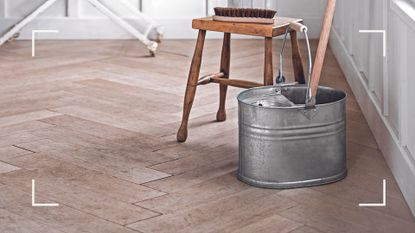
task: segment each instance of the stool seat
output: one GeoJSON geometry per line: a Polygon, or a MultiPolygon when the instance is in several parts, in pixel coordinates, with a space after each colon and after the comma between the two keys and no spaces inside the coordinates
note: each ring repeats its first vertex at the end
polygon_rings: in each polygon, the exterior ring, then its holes
{"type": "Polygon", "coordinates": [[[213,31],[229,33],[236,34],[249,35],[265,37],[274,37],[279,36],[285,34],[287,28],[291,22],[295,22],[302,23],[303,21],[302,19],[282,17],[277,17],[274,24],[266,24],[244,23],[238,23],[215,21],[211,17],[205,17],[192,20],[192,28],[200,30],[213,31]]]}

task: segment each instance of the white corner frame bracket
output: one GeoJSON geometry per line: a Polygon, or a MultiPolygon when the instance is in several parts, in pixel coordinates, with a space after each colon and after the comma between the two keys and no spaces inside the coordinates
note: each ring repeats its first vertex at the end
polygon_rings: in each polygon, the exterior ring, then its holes
{"type": "Polygon", "coordinates": [[[6,42],[19,36],[19,32],[28,24],[32,22],[37,16],[45,11],[57,1],[58,0],[46,0],[44,3],[37,8],[31,13],[20,21],[4,34],[0,37],[0,46],[4,44],[6,42]]]}
{"type": "Polygon", "coordinates": [[[36,203],[35,198],[35,181],[36,180],[32,179],[32,206],[35,207],[57,207],[60,205],[57,203],[36,203]]]}
{"type": "Polygon", "coordinates": [[[383,179],[383,184],[382,188],[383,186],[382,192],[383,190],[382,194],[383,192],[382,199],[382,203],[359,203],[359,207],[386,207],[386,179],[383,179]]]}
{"type": "Polygon", "coordinates": [[[35,42],[36,38],[36,34],[41,33],[57,33],[60,31],[56,30],[32,30],[32,57],[35,57],[36,55],[36,46],[35,42]]]}
{"type": "MultiPolygon", "coordinates": [[[[147,48],[152,56],[155,56],[155,53],[158,47],[158,43],[155,41],[153,41],[148,38],[149,34],[154,27],[155,29],[155,23],[139,11],[134,11],[132,7],[126,2],[122,0],[119,0],[120,4],[124,5],[128,9],[132,11],[136,15],[140,17],[140,19],[145,20],[148,26],[144,34],[135,28],[129,23],[124,19],[116,14],[112,11],[99,0],[88,0],[88,2],[120,26],[130,33],[148,47],[147,48]]],[[[157,30],[158,35],[158,39],[161,38],[162,30],[157,30]]]]}

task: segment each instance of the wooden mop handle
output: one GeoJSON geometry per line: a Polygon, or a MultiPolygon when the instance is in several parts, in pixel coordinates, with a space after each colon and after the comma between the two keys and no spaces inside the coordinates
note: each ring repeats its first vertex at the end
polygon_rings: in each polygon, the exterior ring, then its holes
{"type": "Polygon", "coordinates": [[[311,93],[310,93],[312,97],[316,97],[319,83],[321,75],[323,65],[328,43],[334,14],[336,2],[336,0],[327,0],[327,5],[324,19],[319,42],[317,52],[314,63],[314,67],[312,72],[311,81],[311,93]]]}

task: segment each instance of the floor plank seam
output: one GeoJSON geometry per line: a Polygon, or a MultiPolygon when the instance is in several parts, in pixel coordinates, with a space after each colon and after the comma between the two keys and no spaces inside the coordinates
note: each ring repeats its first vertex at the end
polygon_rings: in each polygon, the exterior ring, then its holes
{"type": "MultiPolygon", "coordinates": [[[[151,209],[146,207],[141,206],[136,203],[132,204],[139,207],[140,207],[144,209],[155,213],[159,215],[157,216],[153,216],[145,219],[139,220],[140,221],[146,220],[151,218],[160,216],[160,215],[164,215],[163,213],[156,210],[151,209]]],[[[129,225],[133,223],[128,223],[130,224],[126,224],[129,225]]],[[[150,200],[152,199],[147,199],[150,200]]],[[[168,195],[167,193],[166,195],[168,195]]]]}
{"type": "MultiPolygon", "coordinates": [[[[136,183],[132,181],[121,178],[116,176],[112,174],[105,173],[101,171],[94,169],[83,168],[92,171],[97,172],[104,175],[109,176],[115,179],[122,180],[122,181],[130,183],[134,185],[137,185],[145,187],[158,192],[163,193],[163,194],[159,196],[163,196],[169,193],[159,190],[155,188],[151,187],[145,185],[145,183],[148,183],[159,180],[160,179],[153,180],[143,183],[136,183]]],[[[163,179],[168,178],[172,176],[169,176],[167,177],[160,178],[163,179]]],[[[58,160],[60,160],[59,158],[58,160]]],[[[62,159],[61,161],[63,161],[62,159]]],[[[77,164],[76,166],[78,166],[77,164]]],[[[151,197],[150,199],[152,199],[151,197]]]]}
{"type": "MultiPolygon", "coordinates": [[[[178,161],[180,159],[178,158],[172,158],[174,159],[158,163],[152,164],[146,167],[152,169],[156,171],[162,172],[164,172],[153,167],[167,163],[174,162],[174,161],[178,161]]],[[[170,175],[172,175],[171,173],[170,175]]]]}
{"type": "MultiPolygon", "coordinates": [[[[148,186],[148,184],[154,182],[163,180],[176,176],[175,174],[168,174],[171,176],[164,177],[157,179],[141,183],[139,184],[144,186],[146,187],[151,188],[153,187],[148,186]]],[[[161,190],[156,190],[159,191],[161,190]]],[[[160,191],[163,192],[165,191],[160,191]]],[[[155,171],[157,171],[156,169],[155,171]]]]}
{"type": "Polygon", "coordinates": [[[127,229],[132,230],[138,233],[145,233],[143,232],[138,230],[130,227],[128,226],[123,226],[127,229]]]}
{"type": "MultiPolygon", "coordinates": [[[[140,203],[148,201],[162,197],[164,197],[170,194],[171,193],[167,193],[163,192],[164,193],[163,195],[153,197],[146,199],[145,199],[132,203],[133,204],[146,209],[148,207],[144,207],[139,205],[140,203]]],[[[162,214],[163,213],[154,210],[152,211],[160,213],[162,214]]],[[[161,191],[154,189],[153,190],[161,192],[163,191],[161,191]]]]}
{"type": "Polygon", "coordinates": [[[26,148],[16,145],[11,145],[14,147],[28,152],[35,153],[36,153],[36,152],[26,148]]]}
{"type": "MultiPolygon", "coordinates": [[[[141,222],[153,219],[164,215],[165,214],[160,213],[158,214],[157,215],[142,219],[141,219],[137,221],[133,222],[123,225],[122,226],[130,228],[127,226],[131,225],[141,222]]],[[[156,211],[151,211],[154,212],[156,211]]],[[[149,210],[148,208],[147,210],[149,210]]]]}
{"type": "MultiPolygon", "coordinates": [[[[127,225],[131,224],[133,223],[128,223],[124,225],[110,220],[99,216],[85,211],[72,206],[66,203],[59,203],[59,204],[75,210],[91,216],[96,218],[101,219],[105,221],[110,222],[110,223],[115,224],[119,226],[124,227],[127,225]]],[[[152,211],[153,212],[155,213],[156,212],[152,211]]]]}

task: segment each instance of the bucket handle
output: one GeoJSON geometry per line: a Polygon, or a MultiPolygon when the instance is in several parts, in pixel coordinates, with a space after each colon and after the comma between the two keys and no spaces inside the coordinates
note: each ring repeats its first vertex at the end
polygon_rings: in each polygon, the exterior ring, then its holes
{"type": "Polygon", "coordinates": [[[298,32],[303,32],[306,38],[308,49],[309,66],[308,83],[308,87],[305,105],[307,109],[308,108],[314,108],[316,104],[316,98],[322,70],[324,61],[329,39],[332,24],[336,5],[336,0],[327,0],[327,2],[325,14],[319,42],[316,55],[313,66],[310,47],[309,40],[307,33],[307,27],[301,23],[295,22],[291,22],[289,27],[287,28],[284,40],[283,46],[280,53],[280,73],[277,79],[277,83],[284,82],[284,78],[282,70],[282,58],[286,40],[287,40],[287,36],[290,29],[296,30],[298,32]]]}
{"type": "Polygon", "coordinates": [[[291,86],[299,83],[297,82],[289,84],[284,84],[286,80],[283,70],[283,64],[284,60],[283,58],[287,40],[288,39],[288,35],[292,29],[300,33],[304,33],[307,40],[308,50],[309,68],[308,79],[309,81],[311,76],[312,62],[311,51],[307,34],[308,29],[305,25],[295,22],[291,22],[287,28],[286,29],[283,40],[282,46],[280,50],[279,61],[279,71],[278,75],[275,80],[276,85],[279,86],[291,86]]]}
{"type": "Polygon", "coordinates": [[[307,46],[308,58],[308,73],[307,77],[308,85],[306,96],[306,107],[308,107],[307,103],[311,103],[313,98],[314,97],[310,94],[312,93],[311,86],[311,81],[313,66],[313,61],[311,51],[310,41],[308,35],[308,30],[307,26],[297,22],[291,22],[289,26],[286,31],[283,44],[280,55],[280,73],[278,77],[281,78],[283,79],[279,81],[284,81],[282,66],[283,59],[282,58],[285,45],[287,38],[287,36],[290,30],[294,30],[300,33],[303,33],[305,37],[307,46]]]}
{"type": "Polygon", "coordinates": [[[327,2],[325,14],[319,42],[315,59],[315,63],[313,67],[313,65],[310,44],[307,32],[308,30],[306,26],[300,23],[296,22],[291,22],[287,29],[283,40],[283,44],[280,53],[280,61],[279,74],[276,79],[277,86],[284,86],[285,78],[283,74],[283,55],[285,46],[287,39],[288,34],[291,29],[304,34],[306,38],[308,53],[309,64],[308,81],[308,85],[305,104],[305,107],[309,109],[311,108],[315,108],[316,102],[316,98],[323,65],[326,52],[331,29],[336,4],[336,0],[327,0],[327,2]]]}

